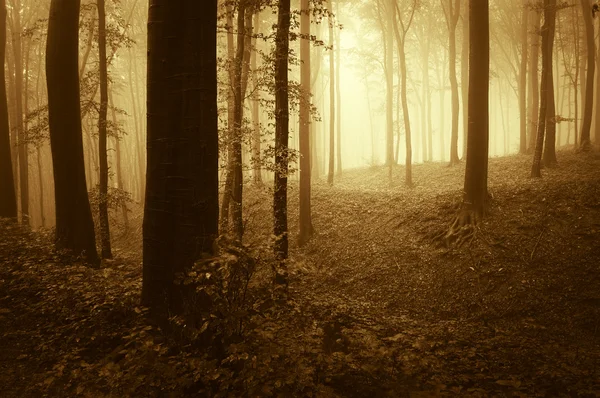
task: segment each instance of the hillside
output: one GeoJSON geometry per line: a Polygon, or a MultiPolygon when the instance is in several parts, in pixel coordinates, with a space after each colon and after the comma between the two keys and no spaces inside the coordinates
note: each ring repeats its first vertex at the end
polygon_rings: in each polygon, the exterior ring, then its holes
{"type": "MultiPolygon", "coordinates": [[[[389,187],[386,168],[345,171],[332,188],[318,180],[313,187],[313,218],[316,235],[304,248],[292,247],[290,301],[285,307],[269,301],[267,280],[270,271],[268,247],[271,231],[270,190],[251,186],[245,191],[246,239],[264,259],[259,261],[248,299],[254,312],[246,318],[244,339],[233,341],[220,362],[206,355],[186,332],[174,326],[167,334],[147,319],[145,309],[138,307],[141,279],[140,234],[116,241],[118,257],[95,271],[52,251],[48,235],[28,232],[2,221],[0,228],[0,376],[1,396],[241,396],[377,396],[600,396],[600,153],[561,152],[557,168],[543,170],[543,179],[529,179],[530,156],[518,156],[491,159],[489,173],[490,209],[471,241],[459,248],[447,248],[433,237],[449,226],[460,203],[464,164],[453,169],[437,163],[414,166],[414,188],[403,187],[403,167],[394,170],[394,183],[389,187]]],[[[290,187],[290,236],[297,231],[297,188],[290,187]]]]}

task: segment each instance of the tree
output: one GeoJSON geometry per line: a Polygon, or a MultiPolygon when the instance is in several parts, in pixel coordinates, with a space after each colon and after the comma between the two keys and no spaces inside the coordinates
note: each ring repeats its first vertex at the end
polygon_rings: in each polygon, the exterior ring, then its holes
{"type": "Polygon", "coordinates": [[[556,10],[557,12],[556,0],[552,0],[550,6],[552,13],[548,16],[554,20],[549,21],[548,30],[548,50],[547,59],[548,75],[546,84],[548,85],[546,93],[547,97],[546,112],[546,128],[545,143],[543,147],[543,161],[544,165],[549,167],[557,164],[556,151],[556,112],[554,80],[554,74],[553,70],[554,60],[553,60],[556,20],[556,10]]]}
{"type": "Polygon", "coordinates": [[[288,255],[287,189],[289,157],[288,150],[289,128],[289,105],[288,70],[289,48],[290,18],[290,0],[280,0],[278,6],[278,17],[276,37],[275,72],[275,164],[273,208],[274,214],[274,234],[275,238],[274,251],[277,262],[275,277],[275,284],[281,287],[287,286],[287,275],[286,262],[288,255]]]}
{"type": "Polygon", "coordinates": [[[536,141],[538,124],[537,123],[537,119],[539,111],[539,89],[538,68],[539,60],[540,38],[540,22],[541,14],[537,8],[535,8],[530,10],[531,23],[531,32],[529,64],[529,73],[530,77],[529,81],[528,90],[530,101],[528,113],[529,125],[529,133],[528,152],[533,153],[535,149],[535,145],[536,141]]]}
{"type": "Polygon", "coordinates": [[[469,9],[469,37],[470,41],[469,64],[469,113],[468,138],[463,198],[461,208],[457,217],[444,237],[446,244],[462,244],[473,232],[473,227],[483,216],[486,209],[488,193],[487,188],[488,163],[489,124],[489,0],[470,0],[469,9]]]}
{"type": "Polygon", "coordinates": [[[541,177],[541,164],[545,134],[548,124],[555,124],[555,120],[549,120],[549,116],[548,107],[554,105],[554,94],[547,91],[553,90],[552,75],[552,54],[555,24],[556,4],[556,0],[544,0],[544,23],[541,30],[542,38],[541,44],[542,52],[542,73],[540,87],[540,102],[539,115],[537,127],[537,135],[531,174],[532,177],[541,177]],[[549,104],[551,98],[552,104],[549,104]]]}
{"type": "Polygon", "coordinates": [[[334,22],[332,10],[333,9],[332,0],[328,0],[329,14],[328,18],[329,26],[329,44],[331,48],[329,50],[329,66],[330,70],[329,91],[329,102],[330,106],[329,113],[329,151],[328,174],[327,180],[329,185],[333,185],[334,178],[335,156],[335,119],[336,115],[335,110],[335,87],[336,83],[335,78],[335,73],[334,50],[335,45],[334,38],[334,22]]]}
{"type": "Polygon", "coordinates": [[[20,199],[22,223],[29,224],[29,193],[28,170],[28,147],[24,129],[23,84],[24,80],[23,73],[21,17],[21,0],[15,0],[13,6],[12,20],[13,24],[13,38],[12,43],[14,59],[15,83],[15,104],[16,128],[18,139],[18,153],[19,175],[20,199]]]}
{"type": "Polygon", "coordinates": [[[527,0],[523,0],[521,27],[521,53],[519,79],[519,102],[520,124],[519,154],[525,154],[527,150],[527,82],[528,48],[529,13],[527,0]]]}
{"type": "Polygon", "coordinates": [[[580,148],[584,150],[588,150],[591,144],[590,137],[592,118],[592,113],[594,112],[593,103],[594,83],[595,61],[595,53],[594,30],[591,11],[592,7],[590,0],[580,0],[585,24],[585,28],[587,48],[587,66],[585,91],[583,117],[581,131],[580,148]]]}
{"type": "Polygon", "coordinates": [[[598,39],[596,57],[596,89],[595,87],[596,95],[596,100],[597,102],[595,108],[596,108],[595,117],[595,139],[596,145],[600,145],[600,113],[599,109],[600,95],[600,21],[598,25],[599,34],[597,36],[598,39]]]}
{"type": "MultiPolygon", "coordinates": [[[[10,141],[10,136],[8,112],[5,81],[4,61],[0,70],[0,217],[17,218],[17,208],[15,190],[12,167],[10,141]]],[[[0,59],[5,60],[6,40],[6,21],[7,13],[5,0],[0,0],[0,59]]]]}
{"type": "Polygon", "coordinates": [[[441,4],[444,14],[449,34],[449,74],[451,87],[452,103],[452,125],[451,134],[450,157],[450,165],[457,165],[460,161],[458,154],[458,130],[459,108],[459,94],[456,70],[456,29],[460,15],[460,4],[461,0],[445,0],[441,0],[441,4]],[[448,3],[446,8],[445,1],[448,3]]]}
{"type": "Polygon", "coordinates": [[[108,181],[109,173],[107,147],[107,120],[108,98],[107,60],[106,51],[106,25],[105,0],[97,0],[98,22],[99,71],[100,97],[99,119],[98,120],[99,142],[98,146],[99,156],[99,218],[100,228],[101,256],[104,260],[112,258],[108,212],[108,181]]]}
{"type": "Polygon", "coordinates": [[[311,174],[310,129],[311,75],[310,42],[310,9],[309,0],[302,0],[301,5],[301,19],[300,23],[301,35],[300,49],[301,67],[301,84],[303,96],[300,100],[299,113],[299,130],[300,164],[299,221],[299,245],[303,244],[313,235],[313,229],[311,213],[311,174]]]}
{"type": "Polygon", "coordinates": [[[68,249],[78,254],[83,253],[88,262],[93,265],[98,264],[93,221],[89,203],[85,175],[80,108],[80,99],[78,69],[78,56],[79,18],[80,0],[51,0],[49,17],[46,53],[46,68],[48,99],[48,115],[55,190],[56,228],[56,248],[61,249],[68,249]]]}
{"type": "Polygon", "coordinates": [[[405,46],[406,42],[406,36],[412,24],[418,3],[418,0],[413,0],[410,9],[407,13],[407,21],[404,21],[403,14],[400,10],[397,1],[395,0],[395,5],[396,19],[394,19],[394,29],[399,57],[401,77],[401,99],[403,114],[405,133],[406,152],[405,171],[405,184],[412,187],[412,153],[411,130],[407,96],[407,74],[405,46]]]}
{"type": "Polygon", "coordinates": [[[175,2],[171,0],[151,0],[149,4],[148,29],[147,132],[148,163],[143,228],[143,271],[142,302],[153,309],[159,316],[183,311],[185,290],[173,282],[177,274],[185,271],[204,255],[211,255],[218,230],[218,158],[216,34],[217,28],[217,0],[184,0],[175,2]]]}

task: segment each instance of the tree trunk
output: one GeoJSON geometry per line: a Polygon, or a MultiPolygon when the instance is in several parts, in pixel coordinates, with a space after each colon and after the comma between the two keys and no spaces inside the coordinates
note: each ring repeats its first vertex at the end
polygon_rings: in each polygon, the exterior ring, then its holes
{"type": "Polygon", "coordinates": [[[310,87],[311,81],[310,36],[310,11],[309,0],[302,0],[301,5],[301,13],[300,28],[301,40],[300,44],[301,74],[301,85],[303,97],[300,99],[299,120],[300,173],[299,212],[299,245],[306,243],[313,233],[313,229],[311,213],[311,180],[310,135],[310,108],[311,94],[310,87]]]}
{"type": "Polygon", "coordinates": [[[539,118],[538,119],[538,128],[533,162],[531,174],[532,177],[541,177],[541,165],[545,134],[548,120],[547,113],[548,104],[550,97],[548,90],[552,87],[548,82],[552,75],[552,63],[551,65],[552,44],[550,39],[553,34],[556,9],[555,11],[556,0],[544,0],[544,24],[541,31],[542,35],[542,69],[539,118]]]}
{"type": "Polygon", "coordinates": [[[487,197],[488,152],[489,136],[489,111],[488,107],[489,93],[489,9],[488,0],[470,0],[470,42],[469,67],[469,112],[467,158],[466,163],[463,204],[463,209],[473,214],[477,218],[482,217],[485,212],[487,197]]]}
{"type": "MultiPolygon", "coordinates": [[[[413,185],[412,178],[412,143],[410,119],[407,96],[407,71],[406,64],[405,43],[406,33],[410,24],[410,22],[406,28],[403,24],[403,32],[400,32],[397,21],[394,19],[394,27],[399,58],[401,75],[401,80],[400,84],[401,88],[401,98],[404,122],[405,132],[406,155],[405,168],[405,184],[409,187],[413,185]]],[[[402,18],[399,14],[398,18],[402,18]]]]}
{"type": "Polygon", "coordinates": [[[88,262],[95,266],[99,263],[96,249],[94,227],[86,187],[80,111],[80,98],[78,72],[78,39],[80,2],[76,0],[52,0],[49,14],[46,55],[46,69],[48,96],[48,111],[50,138],[52,152],[55,192],[56,224],[56,245],[58,249],[70,249],[76,254],[83,253],[88,262]]]}
{"type": "Polygon", "coordinates": [[[530,76],[529,85],[529,96],[531,100],[529,111],[529,139],[528,152],[533,153],[535,149],[538,126],[537,121],[539,110],[539,101],[540,95],[539,91],[538,68],[540,44],[540,25],[541,13],[533,9],[530,13],[532,21],[531,26],[532,24],[531,42],[530,46],[531,50],[531,55],[529,58],[529,72],[530,76]]]}
{"type": "MultiPolygon", "coordinates": [[[[336,58],[335,72],[336,92],[336,125],[337,129],[336,146],[336,168],[338,176],[342,174],[342,162],[341,139],[342,132],[341,117],[341,91],[340,78],[341,56],[341,30],[336,28],[336,44],[335,48],[336,58]]],[[[339,8],[340,0],[336,0],[336,14],[339,18],[339,8]]]]}
{"type": "MultiPolygon", "coordinates": [[[[289,119],[288,74],[290,15],[290,0],[280,0],[278,7],[278,20],[276,38],[275,83],[275,160],[276,170],[274,178],[274,199],[273,203],[274,219],[274,233],[275,237],[274,254],[278,261],[275,272],[275,284],[281,287],[288,286],[286,260],[288,256],[288,231],[287,208],[288,153],[289,119]]],[[[333,172],[331,157],[330,162],[330,176],[333,172]]],[[[331,61],[334,55],[331,51],[331,61]]],[[[330,72],[333,74],[333,67],[330,72]]],[[[330,29],[330,39],[332,34],[330,29]]]]}
{"type": "Polygon", "coordinates": [[[527,78],[528,44],[529,13],[527,0],[523,0],[521,27],[521,51],[519,83],[519,105],[520,127],[519,154],[525,154],[527,150],[527,78]]]}
{"type": "Polygon", "coordinates": [[[27,138],[25,134],[24,127],[23,90],[23,77],[21,27],[20,15],[21,7],[21,0],[15,0],[13,11],[13,48],[15,71],[15,94],[16,116],[16,126],[18,141],[19,186],[20,190],[21,220],[23,224],[29,224],[29,190],[28,167],[28,149],[27,138]]]}
{"type": "Polygon", "coordinates": [[[455,6],[453,4],[453,0],[448,0],[448,9],[445,13],[449,34],[449,75],[451,88],[452,104],[452,114],[450,156],[450,165],[457,165],[460,161],[458,154],[458,130],[459,108],[459,95],[456,71],[456,29],[460,13],[460,0],[456,0],[455,6]]]}
{"type": "Polygon", "coordinates": [[[595,67],[595,53],[594,30],[591,12],[591,4],[590,0],[580,0],[585,24],[585,28],[587,48],[587,65],[584,106],[581,131],[580,148],[587,151],[591,145],[590,136],[593,108],[594,79],[595,67]]]}
{"type": "MultiPolygon", "coordinates": [[[[261,141],[260,118],[260,94],[258,88],[257,63],[257,40],[255,37],[254,42],[254,51],[252,51],[250,68],[254,71],[253,79],[254,89],[252,100],[252,116],[253,124],[252,147],[253,182],[257,185],[262,185],[261,160],[261,141]]],[[[256,12],[254,18],[254,26],[257,31],[259,30],[259,12],[256,12]]]]}
{"type": "Polygon", "coordinates": [[[111,244],[110,239],[110,229],[108,213],[108,182],[109,172],[107,146],[107,118],[108,96],[107,60],[106,53],[106,33],[105,0],[97,0],[98,20],[99,73],[100,95],[100,103],[98,125],[98,134],[99,178],[99,220],[100,226],[101,256],[104,260],[112,258],[111,244]]]}
{"type": "Polygon", "coordinates": [[[218,134],[217,101],[217,0],[184,0],[176,2],[169,0],[150,0],[148,23],[148,49],[147,130],[148,166],[143,228],[143,270],[142,303],[151,308],[156,315],[161,317],[182,312],[186,303],[186,291],[184,287],[173,282],[177,275],[186,271],[198,260],[214,253],[214,242],[218,233],[218,134]]]}
{"type": "MultiPolygon", "coordinates": [[[[5,81],[5,73],[4,64],[0,69],[0,217],[17,218],[17,207],[12,165],[11,156],[10,134],[8,110],[5,81]]],[[[6,25],[7,13],[5,0],[0,0],[0,59],[5,60],[6,44],[6,25]]]]}
{"type": "MultiPolygon", "coordinates": [[[[596,57],[596,86],[595,91],[596,95],[595,104],[595,140],[596,145],[600,145],[600,105],[599,107],[600,101],[600,33],[597,35],[598,39],[596,57]]],[[[600,21],[597,26],[600,32],[600,21]]],[[[597,16],[600,18],[600,15],[597,16]]]]}
{"type": "Polygon", "coordinates": [[[557,161],[556,156],[556,121],[555,98],[554,84],[553,59],[553,52],[555,33],[556,19],[556,13],[555,9],[556,5],[555,0],[551,0],[552,4],[549,6],[555,10],[550,16],[551,19],[548,22],[548,57],[547,61],[548,75],[546,84],[548,85],[546,92],[547,97],[546,112],[546,125],[545,144],[543,150],[543,160],[544,166],[549,167],[556,165],[557,161]]]}
{"type": "MultiPolygon", "coordinates": [[[[330,47],[329,54],[330,79],[329,86],[329,102],[330,106],[329,113],[329,153],[328,176],[327,181],[329,185],[333,185],[334,179],[335,153],[335,116],[336,118],[335,109],[335,75],[334,48],[336,44],[334,41],[334,20],[331,14],[329,16],[329,43],[330,47]]],[[[329,0],[328,5],[330,12],[332,12],[332,0],[329,0]]]]}
{"type": "Polygon", "coordinates": [[[233,8],[230,2],[225,2],[226,12],[227,38],[228,75],[227,102],[227,143],[227,160],[226,173],[221,205],[220,224],[221,234],[227,233],[229,228],[229,212],[232,195],[234,175],[234,158],[235,156],[233,146],[234,122],[234,88],[235,84],[234,75],[235,50],[234,46],[233,25],[233,8]]]}
{"type": "Polygon", "coordinates": [[[461,62],[461,85],[462,105],[463,127],[463,149],[462,158],[466,158],[468,135],[468,113],[469,105],[468,98],[469,88],[468,86],[469,78],[469,5],[468,0],[466,0],[466,7],[463,7],[462,24],[463,22],[462,31],[463,29],[461,62]]]}
{"type": "MultiPolygon", "coordinates": [[[[123,183],[122,162],[122,155],[120,142],[122,137],[116,136],[114,137],[115,145],[116,169],[117,186],[120,191],[126,191],[123,183]]],[[[129,226],[128,215],[128,209],[127,204],[124,200],[121,206],[124,228],[124,234],[127,235],[129,226]]],[[[115,108],[113,100],[114,95],[115,94],[111,93],[110,100],[110,104],[113,124],[115,127],[118,126],[118,122],[115,108]]]]}
{"type": "Polygon", "coordinates": [[[242,139],[243,105],[245,93],[244,87],[245,85],[243,77],[246,54],[246,19],[247,5],[245,1],[241,1],[238,7],[237,24],[237,46],[233,69],[233,86],[234,94],[232,150],[233,158],[233,174],[231,204],[231,213],[233,224],[233,232],[234,236],[238,241],[242,241],[243,231],[242,202],[243,196],[243,170],[242,147],[242,139]]]}
{"type": "MultiPolygon", "coordinates": [[[[385,163],[389,168],[389,178],[391,184],[391,177],[394,160],[394,154],[393,115],[393,76],[394,60],[393,62],[394,53],[393,49],[394,41],[393,30],[395,14],[395,8],[392,4],[387,11],[387,34],[384,34],[385,58],[386,90],[386,157],[385,163]]],[[[393,2],[389,1],[388,0],[389,5],[393,2]]]]}

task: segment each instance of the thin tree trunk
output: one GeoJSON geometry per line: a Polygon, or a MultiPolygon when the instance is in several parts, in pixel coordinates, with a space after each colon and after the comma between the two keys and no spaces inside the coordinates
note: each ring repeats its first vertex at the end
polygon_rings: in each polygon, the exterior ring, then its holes
{"type": "Polygon", "coordinates": [[[301,85],[303,97],[300,99],[299,120],[300,173],[299,208],[299,245],[304,245],[313,234],[313,227],[311,213],[311,180],[310,135],[310,109],[311,93],[310,89],[311,79],[310,37],[310,9],[309,0],[301,0],[301,15],[300,28],[301,40],[300,44],[301,74],[301,85]]]}
{"type": "Polygon", "coordinates": [[[522,10],[521,31],[521,55],[520,64],[519,87],[519,105],[520,127],[519,154],[525,154],[527,150],[527,75],[528,53],[528,35],[529,19],[528,0],[523,0],[522,10]]]}
{"type": "MultiPolygon", "coordinates": [[[[5,73],[4,64],[0,69],[0,217],[4,217],[16,219],[17,215],[17,206],[11,155],[10,135],[8,109],[5,82],[5,73]]],[[[0,0],[0,59],[4,60],[6,51],[6,24],[7,14],[5,0],[0,0]]]]}
{"type": "Polygon", "coordinates": [[[469,67],[469,2],[467,0],[466,5],[463,9],[462,21],[463,25],[462,28],[463,32],[462,43],[461,66],[461,84],[463,128],[463,149],[462,158],[465,159],[467,152],[468,130],[468,118],[469,100],[468,96],[469,90],[469,73],[468,75],[469,67]]]}
{"type": "Polygon", "coordinates": [[[585,91],[585,95],[580,143],[580,148],[587,151],[591,145],[591,141],[590,136],[591,132],[592,112],[594,111],[593,104],[594,83],[595,63],[595,53],[594,30],[591,12],[589,11],[591,8],[591,4],[590,0],[580,0],[585,24],[585,29],[587,48],[587,69],[585,91]]]}
{"type": "MultiPolygon", "coordinates": [[[[261,141],[260,118],[260,93],[258,89],[257,60],[257,39],[254,37],[254,51],[252,51],[251,60],[251,68],[254,73],[253,76],[254,90],[252,100],[252,117],[253,123],[252,146],[253,183],[257,185],[262,185],[261,158],[261,141]]],[[[256,12],[254,16],[254,26],[257,32],[259,31],[259,12],[256,12]]]]}
{"type": "Polygon", "coordinates": [[[13,48],[15,68],[15,86],[16,126],[18,141],[19,178],[21,213],[21,220],[23,224],[29,224],[29,192],[28,169],[28,146],[24,128],[23,89],[24,76],[23,78],[21,27],[21,19],[20,15],[21,7],[21,0],[14,0],[13,17],[13,48]]]}
{"type": "MultiPolygon", "coordinates": [[[[122,154],[120,142],[121,138],[122,137],[116,136],[114,137],[115,145],[116,169],[117,186],[120,191],[126,191],[123,183],[122,162],[122,154]]],[[[129,226],[128,213],[128,209],[127,204],[124,200],[121,206],[124,228],[124,236],[128,233],[129,226]]],[[[118,122],[113,98],[115,94],[111,92],[110,99],[110,105],[113,125],[116,127],[118,126],[118,122]]]]}
{"type": "Polygon", "coordinates": [[[538,130],[531,174],[532,177],[541,177],[541,165],[546,125],[548,120],[547,113],[548,102],[550,98],[548,91],[551,86],[548,84],[552,71],[551,58],[552,44],[550,41],[551,33],[554,29],[553,22],[555,18],[555,5],[556,0],[544,0],[544,24],[541,31],[542,35],[542,41],[541,45],[542,51],[542,69],[539,118],[538,119],[538,130]]]}
{"type": "Polygon", "coordinates": [[[538,74],[538,68],[540,44],[540,25],[541,13],[533,9],[530,13],[532,22],[531,45],[530,43],[531,53],[529,59],[529,72],[530,76],[529,85],[529,96],[531,100],[529,111],[529,139],[528,152],[533,153],[536,146],[536,140],[538,128],[539,100],[540,99],[538,74]]]}
{"type": "Polygon", "coordinates": [[[100,98],[100,104],[98,124],[98,145],[99,167],[99,220],[100,226],[101,258],[108,259],[112,258],[112,254],[110,238],[110,228],[108,214],[108,181],[109,173],[107,143],[107,118],[108,96],[107,57],[106,56],[106,33],[105,0],[97,0],[98,18],[98,23],[99,27],[98,34],[99,60],[100,98]]]}
{"type": "MultiPolygon", "coordinates": [[[[334,41],[334,20],[330,13],[329,20],[329,45],[332,47],[329,52],[329,61],[330,73],[329,90],[330,88],[329,97],[330,110],[329,123],[329,157],[328,178],[327,180],[329,185],[333,185],[334,179],[335,153],[335,116],[336,118],[335,109],[335,77],[334,48],[336,44],[334,41]]],[[[332,4],[332,0],[329,0],[328,5],[330,11],[333,9],[332,4]]]]}
{"type": "MultiPolygon", "coordinates": [[[[290,0],[280,0],[278,7],[278,20],[276,38],[275,85],[275,158],[276,170],[274,178],[274,197],[273,201],[274,219],[274,234],[275,238],[274,253],[278,262],[276,266],[274,280],[276,285],[285,289],[288,282],[286,260],[288,256],[288,231],[287,208],[288,154],[289,118],[288,75],[289,40],[290,22],[290,0]]],[[[333,52],[331,57],[333,61],[333,52]]]]}
{"type": "MultiPolygon", "coordinates": [[[[335,48],[336,58],[335,72],[336,92],[336,125],[337,129],[336,146],[336,157],[337,161],[336,164],[337,174],[342,175],[342,162],[341,139],[342,132],[341,117],[341,90],[340,79],[341,57],[341,33],[340,29],[336,29],[336,44],[335,48]]],[[[340,0],[336,0],[336,14],[339,18],[339,8],[340,0]]]]}

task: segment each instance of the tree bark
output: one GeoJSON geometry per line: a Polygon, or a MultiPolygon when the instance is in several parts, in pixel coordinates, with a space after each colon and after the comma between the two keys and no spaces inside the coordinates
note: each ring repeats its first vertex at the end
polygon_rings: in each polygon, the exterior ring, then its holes
{"type": "Polygon", "coordinates": [[[214,242],[218,233],[218,139],[217,96],[217,0],[184,0],[175,2],[171,0],[150,0],[148,22],[147,138],[148,164],[143,227],[143,269],[142,302],[160,317],[182,312],[186,303],[186,288],[173,282],[176,276],[192,267],[195,262],[204,256],[214,254],[214,242]]]}
{"type": "Polygon", "coordinates": [[[519,154],[525,154],[527,150],[527,73],[528,51],[528,39],[529,17],[528,4],[527,0],[523,0],[521,27],[521,52],[519,84],[519,102],[520,124],[519,154]]]}
{"type": "Polygon", "coordinates": [[[80,98],[78,72],[78,39],[80,2],[76,0],[51,0],[49,16],[46,55],[46,70],[48,94],[48,110],[50,139],[52,152],[55,192],[56,224],[56,245],[58,249],[68,249],[78,254],[82,253],[90,264],[95,265],[99,263],[95,242],[95,232],[86,188],[80,109],[80,98]]]}
{"type": "Polygon", "coordinates": [[[99,75],[100,93],[100,103],[98,125],[98,137],[99,175],[99,217],[101,249],[101,256],[104,260],[112,258],[112,254],[110,238],[110,229],[108,213],[108,182],[109,172],[107,146],[107,118],[108,96],[107,60],[106,53],[106,25],[105,0],[97,0],[98,18],[99,75]]]}
{"type": "Polygon", "coordinates": [[[310,129],[311,73],[310,42],[310,9],[309,0],[301,0],[301,7],[300,28],[301,40],[300,45],[301,73],[301,77],[302,98],[300,99],[299,116],[299,136],[300,158],[300,179],[299,202],[299,245],[304,245],[313,234],[313,227],[311,213],[311,172],[310,129]]]}
{"type": "Polygon", "coordinates": [[[276,170],[274,178],[274,199],[273,203],[274,219],[274,231],[275,239],[274,252],[277,262],[274,281],[277,286],[283,287],[288,286],[286,260],[288,256],[288,233],[287,204],[288,156],[289,116],[288,77],[289,40],[290,22],[290,0],[280,0],[278,7],[278,19],[276,37],[275,84],[275,157],[276,170]]]}
{"type": "Polygon", "coordinates": [[[531,53],[529,59],[529,72],[530,76],[529,83],[529,96],[531,100],[529,111],[529,135],[528,152],[533,153],[535,149],[538,125],[537,121],[539,110],[539,100],[540,96],[539,89],[538,71],[540,40],[540,22],[541,14],[537,10],[533,10],[530,12],[531,18],[532,32],[530,48],[531,48],[531,53]]]}
{"type": "Polygon", "coordinates": [[[462,105],[463,127],[463,147],[462,158],[466,158],[468,135],[468,111],[469,107],[468,96],[469,88],[468,86],[469,78],[469,5],[468,0],[466,0],[466,7],[463,7],[462,24],[463,35],[462,39],[461,70],[461,87],[462,105]]]}
{"type": "Polygon", "coordinates": [[[328,19],[329,25],[329,46],[330,44],[329,55],[330,78],[329,85],[329,102],[330,106],[329,113],[329,153],[328,176],[327,181],[329,185],[333,185],[334,180],[335,154],[335,119],[336,115],[335,110],[335,75],[334,48],[336,44],[334,40],[334,20],[331,13],[333,9],[332,0],[328,0],[328,5],[330,14],[328,19]]]}
{"type": "MultiPolygon", "coordinates": [[[[342,154],[341,141],[342,129],[341,106],[341,91],[340,78],[341,56],[341,33],[340,29],[336,29],[336,44],[335,48],[336,60],[335,66],[336,98],[336,126],[337,130],[336,145],[336,168],[338,176],[342,174],[342,154]]],[[[336,15],[340,16],[339,9],[340,0],[336,0],[336,15]]]]}
{"type": "Polygon", "coordinates": [[[540,105],[537,136],[531,174],[532,177],[541,177],[541,166],[544,142],[545,135],[548,121],[548,103],[551,97],[548,91],[552,87],[548,81],[552,75],[552,64],[551,58],[553,45],[550,40],[553,35],[556,9],[555,11],[556,0],[544,0],[544,24],[541,29],[542,39],[541,48],[542,46],[542,69],[540,101],[540,105]]]}
{"type": "Polygon", "coordinates": [[[473,214],[478,218],[482,217],[485,212],[487,196],[488,153],[489,137],[489,110],[488,106],[489,96],[489,9],[488,0],[471,0],[469,17],[470,27],[469,81],[469,117],[467,155],[464,186],[463,209],[473,214]]]}
{"type": "Polygon", "coordinates": [[[589,150],[591,145],[590,134],[591,130],[592,114],[594,110],[593,105],[595,62],[595,54],[594,31],[591,11],[591,4],[590,0],[580,0],[585,24],[585,28],[587,49],[587,68],[586,75],[585,96],[582,123],[581,131],[580,148],[584,150],[589,150]]]}
{"type": "Polygon", "coordinates": [[[18,141],[18,155],[19,177],[21,215],[21,222],[24,224],[29,224],[29,190],[28,167],[28,149],[27,138],[25,134],[24,127],[23,90],[23,77],[21,27],[21,17],[20,19],[21,4],[21,0],[15,0],[13,10],[13,46],[15,73],[15,88],[16,126],[18,141]]]}
{"type": "Polygon", "coordinates": [[[448,10],[442,3],[449,33],[449,73],[451,89],[452,103],[452,114],[450,156],[450,165],[457,165],[460,161],[458,154],[458,130],[459,108],[459,95],[456,71],[456,29],[460,13],[460,0],[448,0],[448,10]]]}
{"type": "MultiPolygon", "coordinates": [[[[17,207],[12,165],[11,154],[10,135],[8,109],[6,91],[4,61],[0,70],[0,217],[12,218],[16,219],[17,215],[17,207]]],[[[0,59],[5,61],[6,43],[6,25],[7,13],[5,0],[0,0],[0,59]]]]}

